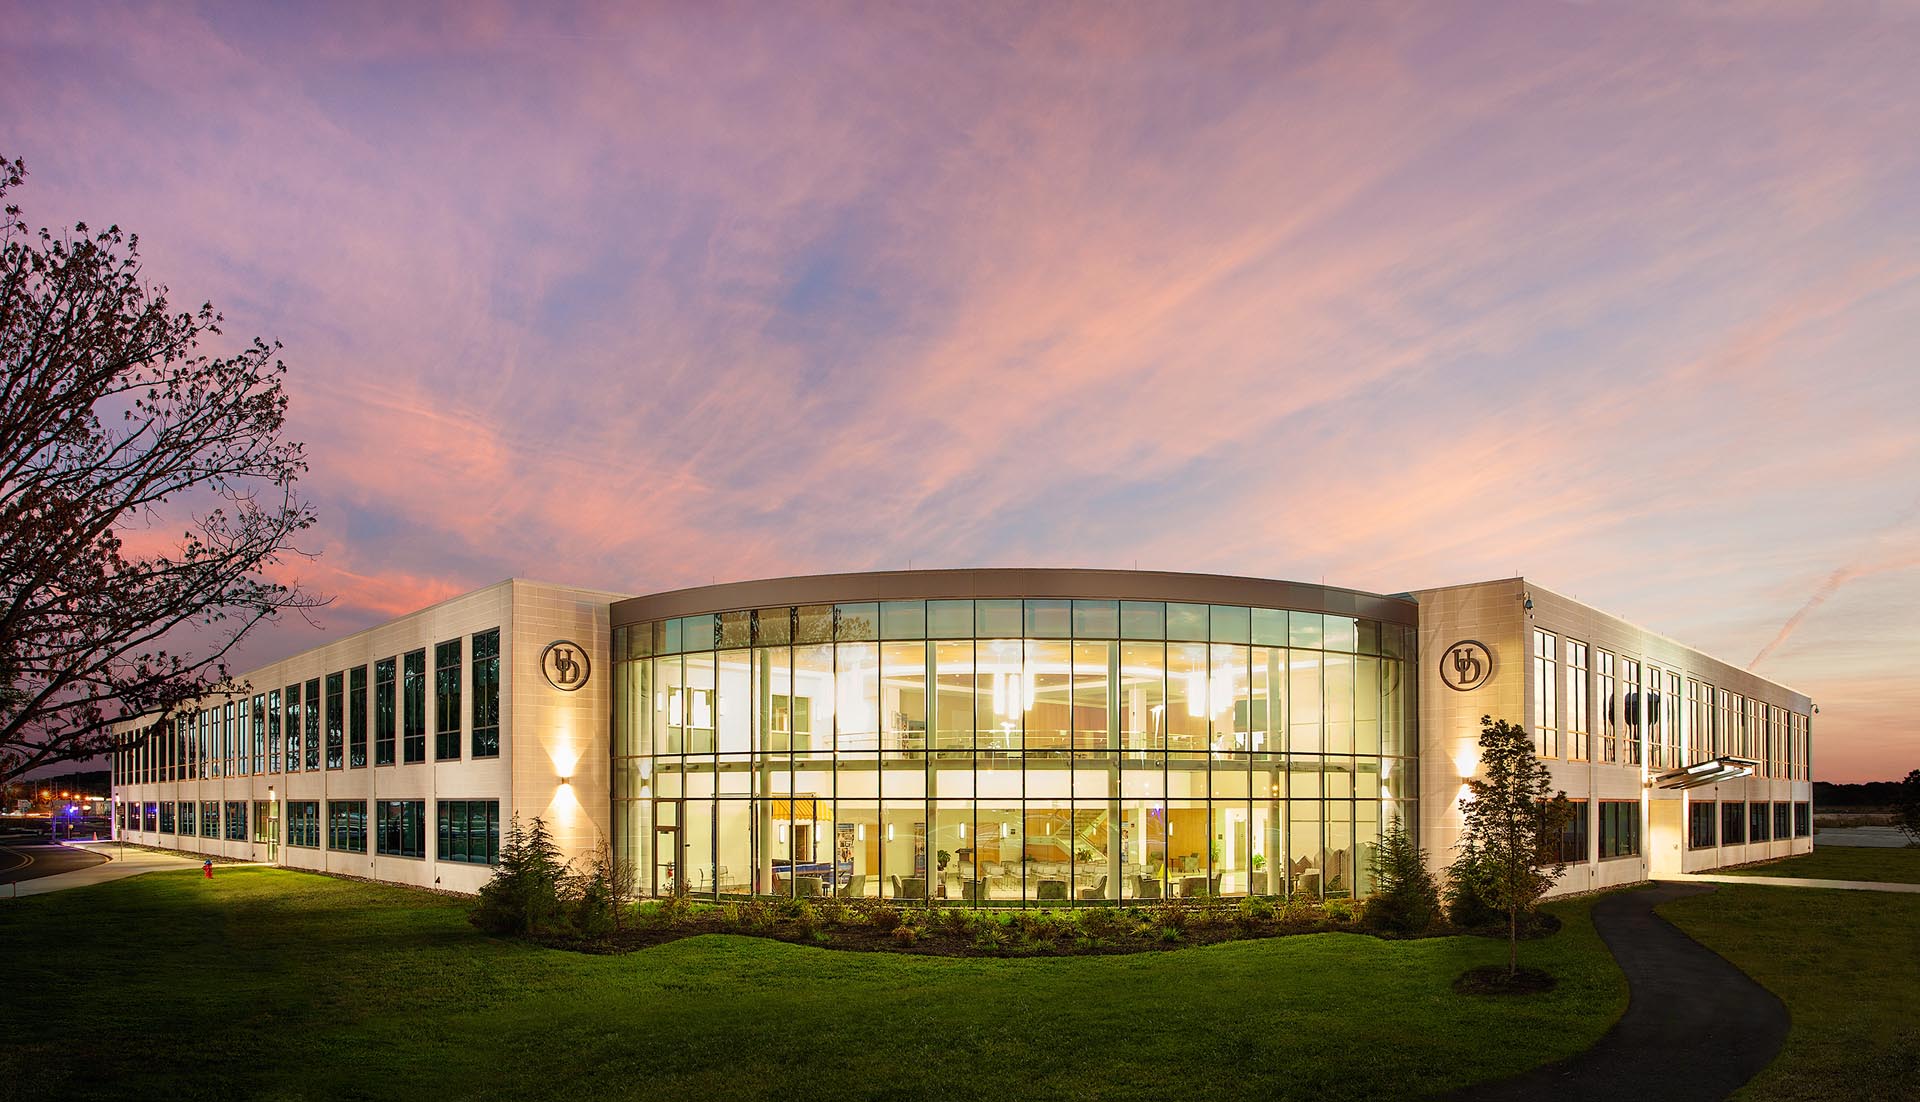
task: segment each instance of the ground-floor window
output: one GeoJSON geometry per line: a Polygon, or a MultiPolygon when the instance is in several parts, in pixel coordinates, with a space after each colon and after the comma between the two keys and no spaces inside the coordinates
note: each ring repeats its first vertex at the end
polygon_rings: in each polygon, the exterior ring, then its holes
{"type": "Polygon", "coordinates": [[[424,833],[424,800],[419,800],[376,801],[377,852],[383,855],[420,858],[425,856],[424,833]]]}
{"type": "Polygon", "coordinates": [[[244,801],[226,801],[225,806],[225,838],[230,841],[247,842],[248,803],[244,801]]]}
{"type": "Polygon", "coordinates": [[[1742,802],[1721,802],[1721,829],[1723,845],[1737,845],[1746,843],[1746,805],[1742,802]]]}
{"type": "MultiPolygon", "coordinates": [[[[885,897],[906,900],[944,899],[952,904],[1057,903],[1253,895],[1351,898],[1371,892],[1369,858],[1387,822],[1419,822],[1413,801],[1361,800],[1347,796],[1362,785],[1351,771],[1319,770],[1280,779],[1293,798],[1174,798],[1163,770],[1139,778],[1138,794],[1084,800],[1071,790],[1058,799],[1012,796],[881,798],[831,798],[794,792],[770,798],[693,796],[615,802],[615,852],[640,878],[643,894],[885,897]],[[1337,789],[1345,798],[1307,797],[1337,789]]],[[[978,788],[1021,785],[1021,771],[981,769],[978,788]]],[[[1403,785],[1407,770],[1396,769],[1391,780],[1373,774],[1364,790],[1403,785]]],[[[902,772],[925,783],[924,763],[902,772]]],[[[890,773],[876,785],[883,794],[897,780],[890,773]]],[[[961,778],[972,789],[977,776],[968,770],[961,778]]]]}
{"type": "Polygon", "coordinates": [[[1715,804],[1707,801],[1692,802],[1689,807],[1689,847],[1696,849],[1714,847],[1716,842],[1715,804]]]}
{"type": "Polygon", "coordinates": [[[218,801],[205,800],[200,802],[200,836],[205,838],[216,839],[220,837],[220,805],[218,801]]]}
{"type": "Polygon", "coordinates": [[[197,828],[197,804],[192,801],[180,801],[178,805],[178,833],[182,836],[192,836],[196,834],[197,828]]]}
{"type": "Polygon", "coordinates": [[[1637,801],[1601,801],[1599,824],[1600,858],[1604,859],[1636,856],[1639,852],[1639,805],[1637,801]]]}
{"type": "Polygon", "coordinates": [[[440,860],[493,865],[498,863],[500,827],[499,801],[495,800],[442,800],[437,802],[437,855],[440,860]]]}
{"type": "Polygon", "coordinates": [[[257,843],[271,843],[275,837],[272,815],[273,802],[269,801],[253,801],[253,841],[257,843]]]}
{"type": "Polygon", "coordinates": [[[1568,864],[1584,864],[1588,859],[1590,831],[1588,800],[1570,801],[1573,811],[1573,815],[1561,832],[1557,856],[1557,861],[1568,864]]]}
{"type": "Polygon", "coordinates": [[[318,801],[288,801],[286,807],[287,829],[287,845],[291,847],[320,848],[320,813],[318,801]]]}
{"type": "Polygon", "coordinates": [[[327,848],[344,852],[365,853],[367,845],[366,834],[366,800],[350,800],[346,801],[328,801],[327,807],[328,821],[328,835],[327,848]]]}
{"type": "Polygon", "coordinates": [[[1777,802],[1773,805],[1773,838],[1778,839],[1786,839],[1792,837],[1792,813],[1793,805],[1786,802],[1777,802]]]}
{"type": "Polygon", "coordinates": [[[1770,836],[1769,829],[1770,825],[1768,803],[1761,801],[1754,801],[1749,804],[1749,841],[1755,843],[1768,841],[1770,836]]]}
{"type": "Polygon", "coordinates": [[[1793,805],[1794,825],[1794,837],[1808,837],[1812,834],[1811,804],[1807,802],[1800,802],[1793,805]]]}
{"type": "Polygon", "coordinates": [[[159,805],[159,816],[158,820],[160,833],[174,833],[174,803],[170,801],[162,801],[159,805]]]}
{"type": "Polygon", "coordinates": [[[157,826],[157,814],[158,804],[154,802],[146,802],[142,810],[142,830],[149,832],[155,831],[157,826]]]}

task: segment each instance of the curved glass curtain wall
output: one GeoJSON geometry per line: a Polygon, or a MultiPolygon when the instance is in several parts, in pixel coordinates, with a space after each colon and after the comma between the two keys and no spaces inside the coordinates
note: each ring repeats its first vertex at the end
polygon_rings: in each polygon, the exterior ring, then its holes
{"type": "Polygon", "coordinates": [[[1354,896],[1368,891],[1367,851],[1393,817],[1416,823],[1412,628],[1319,613],[1157,602],[985,598],[806,606],[704,614],[615,629],[614,800],[616,852],[634,868],[641,894],[717,897],[835,894],[957,904],[1079,903],[1209,895],[1354,896]]]}

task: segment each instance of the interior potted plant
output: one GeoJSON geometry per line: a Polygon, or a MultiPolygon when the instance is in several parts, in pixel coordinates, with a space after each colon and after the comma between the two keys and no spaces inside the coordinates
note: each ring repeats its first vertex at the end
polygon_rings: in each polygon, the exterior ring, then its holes
{"type": "Polygon", "coordinates": [[[936,861],[939,878],[937,896],[944,899],[947,895],[947,884],[945,875],[952,857],[951,852],[940,848],[936,853],[936,861]]]}
{"type": "Polygon", "coordinates": [[[1266,872],[1266,859],[1263,854],[1255,853],[1250,857],[1249,894],[1258,895],[1265,895],[1270,894],[1268,887],[1268,878],[1266,872]]]}

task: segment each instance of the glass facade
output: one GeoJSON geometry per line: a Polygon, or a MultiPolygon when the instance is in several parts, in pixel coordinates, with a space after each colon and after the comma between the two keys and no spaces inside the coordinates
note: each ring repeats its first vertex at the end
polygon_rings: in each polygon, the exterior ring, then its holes
{"type": "Polygon", "coordinates": [[[1367,892],[1367,856],[1387,821],[1417,822],[1411,627],[1313,612],[1193,603],[1029,598],[866,602],[775,607],[688,616],[615,629],[614,801],[616,846],[646,894],[884,897],[955,904],[1049,904],[1242,894],[1350,897],[1367,892]]]}

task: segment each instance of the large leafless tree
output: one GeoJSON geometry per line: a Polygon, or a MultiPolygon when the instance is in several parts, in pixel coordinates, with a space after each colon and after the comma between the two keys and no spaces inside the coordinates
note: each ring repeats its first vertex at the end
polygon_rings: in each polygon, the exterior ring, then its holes
{"type": "Polygon", "coordinates": [[[234,356],[203,353],[201,340],[220,334],[221,316],[209,305],[174,313],[163,288],[142,281],[136,235],[76,225],[69,234],[29,229],[12,197],[26,176],[23,162],[0,159],[0,198],[7,198],[0,233],[0,395],[0,781],[49,763],[93,757],[111,746],[110,724],[132,715],[163,721],[182,703],[231,686],[227,657],[261,622],[320,603],[317,597],[267,576],[315,518],[294,487],[305,466],[301,445],[281,438],[286,409],[278,347],[256,339],[234,356]]]}

